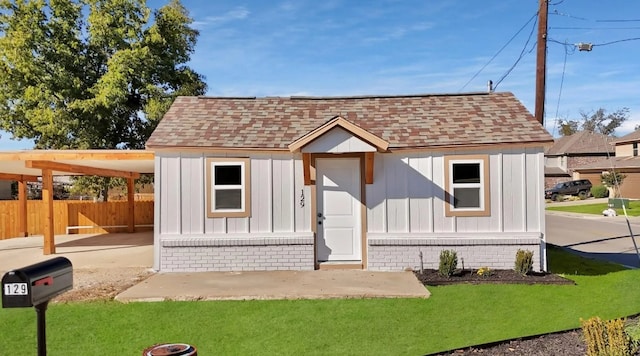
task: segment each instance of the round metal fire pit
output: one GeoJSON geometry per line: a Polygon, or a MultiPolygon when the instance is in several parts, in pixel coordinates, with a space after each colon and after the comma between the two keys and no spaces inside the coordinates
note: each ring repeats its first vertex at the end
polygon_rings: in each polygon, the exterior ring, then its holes
{"type": "Polygon", "coordinates": [[[196,348],[190,345],[186,344],[158,344],[160,345],[155,345],[148,348],[143,351],[143,356],[197,356],[197,352],[196,348]]]}

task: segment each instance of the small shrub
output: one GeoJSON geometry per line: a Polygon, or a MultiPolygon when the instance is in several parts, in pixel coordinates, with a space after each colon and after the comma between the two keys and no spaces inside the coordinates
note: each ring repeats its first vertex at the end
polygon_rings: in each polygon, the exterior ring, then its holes
{"type": "Polygon", "coordinates": [[[482,267],[476,272],[478,276],[484,277],[490,277],[495,272],[488,267],[482,267]]]}
{"type": "Polygon", "coordinates": [[[448,278],[454,273],[458,262],[457,257],[457,253],[452,250],[442,250],[440,254],[439,274],[448,278]]]}
{"type": "Polygon", "coordinates": [[[532,270],[533,266],[533,252],[528,250],[524,250],[518,249],[516,254],[515,265],[515,271],[522,275],[526,275],[532,270]]]}
{"type": "Polygon", "coordinates": [[[594,356],[606,355],[617,356],[624,356],[632,354],[632,347],[631,340],[624,330],[624,319],[619,319],[604,321],[597,317],[593,317],[587,320],[581,320],[583,336],[587,345],[587,356],[594,356]]]}
{"type": "Polygon", "coordinates": [[[628,325],[625,329],[626,334],[629,336],[632,345],[632,353],[637,352],[640,347],[640,319],[636,322],[628,325]]]}
{"type": "Polygon", "coordinates": [[[604,198],[608,196],[609,195],[609,191],[607,187],[603,185],[596,185],[591,188],[591,195],[595,198],[604,198]]]}

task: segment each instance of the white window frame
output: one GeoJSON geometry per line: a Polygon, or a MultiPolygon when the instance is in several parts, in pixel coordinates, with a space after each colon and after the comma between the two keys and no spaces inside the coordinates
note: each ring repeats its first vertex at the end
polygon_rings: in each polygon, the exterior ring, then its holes
{"type": "Polygon", "coordinates": [[[207,185],[207,217],[211,218],[222,217],[246,217],[250,216],[250,160],[247,158],[207,158],[206,163],[207,185]],[[241,208],[237,209],[215,209],[216,191],[225,190],[236,190],[241,189],[241,208]],[[241,180],[240,185],[215,185],[215,169],[220,166],[240,166],[241,170],[240,176],[241,180]]]}
{"type": "Polygon", "coordinates": [[[468,155],[464,156],[453,156],[445,157],[445,216],[490,216],[490,198],[489,189],[490,185],[489,178],[489,159],[488,155],[468,155]],[[455,164],[479,164],[480,174],[480,183],[453,183],[453,168],[455,164]],[[479,188],[479,198],[480,206],[472,208],[467,207],[463,208],[456,208],[454,205],[454,188],[479,188]]]}

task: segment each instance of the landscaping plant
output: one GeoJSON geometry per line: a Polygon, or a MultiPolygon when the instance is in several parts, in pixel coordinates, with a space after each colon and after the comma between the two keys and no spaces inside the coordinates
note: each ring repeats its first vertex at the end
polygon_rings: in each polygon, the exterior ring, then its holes
{"type": "Polygon", "coordinates": [[[455,271],[458,262],[457,257],[457,253],[452,250],[442,250],[440,254],[439,270],[439,274],[446,277],[450,277],[455,271]]]}
{"type": "Polygon", "coordinates": [[[604,321],[598,317],[593,317],[587,320],[581,320],[583,335],[587,348],[587,356],[599,356],[603,355],[610,356],[623,356],[632,355],[632,347],[631,340],[625,332],[623,319],[617,319],[604,321]]]}
{"type": "Polygon", "coordinates": [[[607,187],[603,185],[596,185],[591,188],[591,195],[595,198],[604,198],[608,196],[609,195],[609,191],[607,187]]]}
{"type": "Polygon", "coordinates": [[[524,250],[518,249],[516,254],[515,265],[515,271],[520,274],[526,275],[532,270],[533,266],[533,252],[529,250],[524,250]]]}

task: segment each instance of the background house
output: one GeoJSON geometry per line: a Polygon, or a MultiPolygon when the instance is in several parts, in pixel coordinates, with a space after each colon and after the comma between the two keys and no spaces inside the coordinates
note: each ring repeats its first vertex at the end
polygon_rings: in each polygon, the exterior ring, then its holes
{"type": "MultiPolygon", "coordinates": [[[[611,156],[616,156],[616,151],[612,143],[615,137],[612,137],[588,131],[581,131],[569,136],[562,137],[555,140],[554,145],[549,148],[545,153],[545,188],[550,188],[554,186],[558,183],[574,179],[573,174],[576,168],[592,163],[605,161],[611,156]]],[[[595,185],[601,184],[599,178],[591,183],[595,185]]]]}
{"type": "Polygon", "coordinates": [[[575,168],[577,174],[576,177],[589,179],[594,184],[599,184],[601,180],[600,177],[602,173],[614,170],[627,175],[620,187],[621,197],[636,199],[640,199],[640,158],[639,154],[640,138],[640,130],[637,130],[627,135],[612,141],[615,146],[615,157],[579,166],[575,168]]]}
{"type": "Polygon", "coordinates": [[[155,153],[155,217],[154,268],[161,271],[217,271],[337,268],[351,268],[392,271],[437,267],[442,249],[456,250],[466,268],[512,268],[517,249],[533,250],[536,271],[545,267],[543,175],[544,149],[553,139],[511,93],[481,93],[473,94],[341,97],[241,98],[178,97],[146,143],[155,153]]]}

